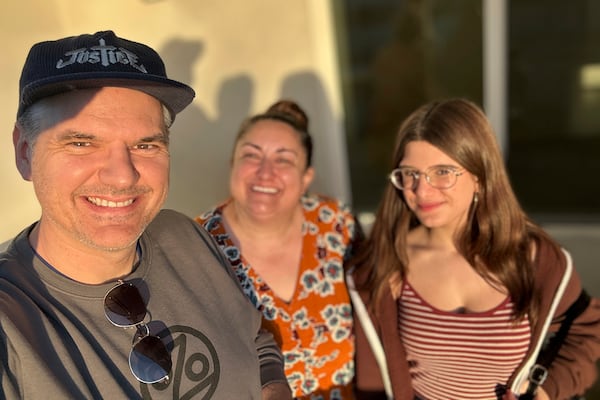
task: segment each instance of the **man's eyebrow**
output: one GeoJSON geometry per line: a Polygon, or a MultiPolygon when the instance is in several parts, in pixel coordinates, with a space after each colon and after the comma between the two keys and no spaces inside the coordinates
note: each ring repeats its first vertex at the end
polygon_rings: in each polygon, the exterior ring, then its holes
{"type": "Polygon", "coordinates": [[[91,140],[96,138],[96,136],[92,134],[88,134],[80,132],[70,131],[72,132],[67,132],[63,134],[59,137],[59,140],[65,141],[72,140],[91,140]]]}
{"type": "MultiPolygon", "coordinates": [[[[91,140],[98,139],[96,135],[86,133],[78,132],[66,132],[59,137],[59,140],[63,141],[76,140],[91,140]]],[[[143,143],[147,143],[158,142],[168,144],[169,142],[169,135],[166,133],[159,133],[152,135],[143,137],[137,141],[143,143]]]]}
{"type": "Polygon", "coordinates": [[[165,143],[169,143],[169,135],[165,133],[159,133],[154,135],[141,138],[140,142],[145,143],[158,142],[165,143]]]}

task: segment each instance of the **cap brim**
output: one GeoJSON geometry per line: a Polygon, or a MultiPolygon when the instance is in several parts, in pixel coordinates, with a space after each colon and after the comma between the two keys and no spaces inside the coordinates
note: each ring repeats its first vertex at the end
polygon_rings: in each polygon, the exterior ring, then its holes
{"type": "Polygon", "coordinates": [[[66,76],[59,76],[37,81],[23,88],[21,96],[18,116],[28,107],[42,98],[74,90],[112,86],[129,88],[141,91],[158,99],[170,111],[173,121],[176,115],[190,104],[195,96],[194,90],[189,86],[177,81],[154,75],[134,73],[107,73],[91,72],[87,73],[70,74],[66,76]]]}

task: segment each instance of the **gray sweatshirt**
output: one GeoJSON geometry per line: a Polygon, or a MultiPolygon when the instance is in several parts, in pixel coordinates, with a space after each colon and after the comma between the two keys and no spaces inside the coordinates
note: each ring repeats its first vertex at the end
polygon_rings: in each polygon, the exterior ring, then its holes
{"type": "Polygon", "coordinates": [[[35,254],[28,241],[29,228],[19,234],[4,253],[0,253],[0,398],[17,399],[227,399],[261,399],[261,386],[274,382],[284,382],[283,359],[271,335],[260,330],[261,316],[243,294],[226,261],[208,234],[192,220],[176,212],[163,210],[140,238],[141,260],[136,269],[125,279],[138,287],[147,305],[152,333],[162,338],[171,352],[173,367],[168,382],[151,385],[139,383],[129,370],[128,357],[136,330],[115,327],[104,317],[103,296],[116,284],[87,285],[76,282],[58,273],[35,254]]]}

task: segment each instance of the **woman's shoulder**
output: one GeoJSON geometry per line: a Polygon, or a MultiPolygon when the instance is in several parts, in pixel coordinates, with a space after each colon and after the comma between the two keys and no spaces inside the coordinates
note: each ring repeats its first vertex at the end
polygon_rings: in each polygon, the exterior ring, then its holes
{"type": "Polygon", "coordinates": [[[220,219],[222,218],[223,210],[229,201],[228,201],[203,212],[195,217],[195,221],[203,225],[215,219],[215,218],[220,219]]]}
{"type": "Polygon", "coordinates": [[[350,207],[347,203],[342,200],[328,195],[311,193],[310,194],[306,194],[301,198],[301,202],[304,208],[308,210],[313,210],[318,208],[322,208],[326,207],[335,211],[339,211],[346,212],[350,213],[350,207]]]}

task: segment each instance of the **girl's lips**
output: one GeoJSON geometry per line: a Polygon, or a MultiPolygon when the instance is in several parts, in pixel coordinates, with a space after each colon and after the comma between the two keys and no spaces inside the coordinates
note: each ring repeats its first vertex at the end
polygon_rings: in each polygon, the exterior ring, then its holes
{"type": "Polygon", "coordinates": [[[419,210],[426,212],[431,211],[439,207],[441,203],[429,203],[425,204],[418,204],[417,206],[419,210]]]}

